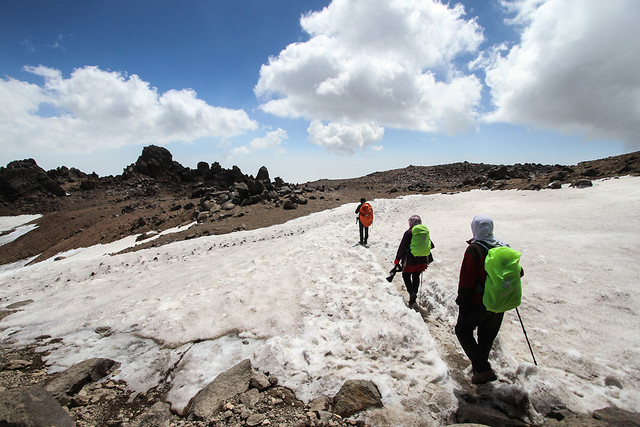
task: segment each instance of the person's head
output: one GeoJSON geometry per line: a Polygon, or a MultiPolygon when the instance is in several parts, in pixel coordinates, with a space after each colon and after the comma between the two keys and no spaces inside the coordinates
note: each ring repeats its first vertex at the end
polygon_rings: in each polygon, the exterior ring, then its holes
{"type": "Polygon", "coordinates": [[[493,233],[494,225],[493,220],[489,217],[485,215],[477,215],[472,219],[471,227],[474,239],[479,240],[485,240],[493,238],[493,233]]]}
{"type": "Polygon", "coordinates": [[[422,223],[420,216],[416,215],[414,215],[410,217],[408,221],[409,223],[409,227],[411,228],[414,226],[422,223]]]}
{"type": "Polygon", "coordinates": [[[360,201],[360,203],[365,203],[366,201],[366,199],[365,198],[361,198],[360,201]]]}

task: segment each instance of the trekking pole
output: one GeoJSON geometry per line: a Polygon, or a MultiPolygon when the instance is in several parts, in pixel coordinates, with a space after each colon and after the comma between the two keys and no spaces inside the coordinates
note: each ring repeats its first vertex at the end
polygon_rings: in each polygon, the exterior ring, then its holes
{"type": "Polygon", "coordinates": [[[516,306],[516,311],[521,325],[523,330],[524,335],[530,350],[534,363],[537,367],[537,362],[534,355],[531,345],[528,339],[526,331],[524,326],[519,312],[517,307],[516,306]]]}

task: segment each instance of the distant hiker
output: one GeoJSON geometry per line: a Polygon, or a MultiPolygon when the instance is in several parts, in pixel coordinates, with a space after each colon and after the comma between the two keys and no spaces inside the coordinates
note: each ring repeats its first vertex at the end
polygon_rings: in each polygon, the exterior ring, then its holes
{"type": "MultiPolygon", "coordinates": [[[[473,371],[471,379],[473,384],[483,384],[498,379],[488,360],[490,351],[501,326],[504,314],[488,311],[483,303],[483,297],[487,273],[485,269],[485,260],[490,249],[496,247],[508,245],[494,237],[493,232],[494,225],[492,219],[484,215],[477,215],[472,219],[471,227],[473,238],[467,241],[468,245],[461,266],[456,304],[460,307],[455,332],[458,339],[465,353],[471,362],[473,371]],[[474,331],[477,327],[477,342],[474,336],[474,331]]],[[[524,275],[524,271],[520,270],[520,276],[524,275]]]]}
{"type": "Polygon", "coordinates": [[[402,275],[409,297],[409,306],[415,306],[420,283],[421,274],[433,260],[431,249],[435,247],[429,236],[429,232],[426,226],[422,224],[422,219],[418,215],[414,215],[409,218],[409,227],[404,233],[397,252],[394,262],[395,266],[402,265],[402,275]]]}
{"type": "Polygon", "coordinates": [[[373,221],[373,210],[370,204],[366,202],[366,198],[361,198],[360,203],[354,212],[358,215],[356,222],[359,224],[360,244],[366,245],[368,240],[369,231],[368,229],[371,225],[373,221]]]}

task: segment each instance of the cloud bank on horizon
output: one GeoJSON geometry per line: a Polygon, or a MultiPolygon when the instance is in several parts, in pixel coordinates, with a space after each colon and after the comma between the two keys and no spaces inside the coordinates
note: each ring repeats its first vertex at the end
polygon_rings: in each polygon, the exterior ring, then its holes
{"type": "Polygon", "coordinates": [[[290,43],[276,55],[265,59],[254,87],[255,110],[211,105],[190,88],[161,91],[137,75],[79,63],[67,77],[60,70],[44,65],[25,65],[24,70],[41,80],[41,84],[0,76],[0,146],[7,148],[26,147],[36,151],[95,151],[131,145],[191,142],[205,137],[224,142],[249,132],[262,131],[263,135],[230,150],[235,155],[247,155],[261,151],[286,152],[282,143],[291,137],[287,130],[263,125],[254,117],[256,110],[278,118],[305,120],[308,141],[332,152],[347,154],[369,149],[381,151],[387,129],[451,135],[474,131],[481,123],[503,123],[625,143],[629,148],[640,148],[640,57],[635,46],[640,34],[636,19],[640,14],[640,2],[633,0],[596,0],[585,2],[570,0],[501,0],[499,4],[507,23],[518,34],[519,40],[488,43],[486,31],[462,4],[446,5],[435,1],[401,0],[334,0],[323,9],[304,13],[299,20],[306,39],[290,43]]]}

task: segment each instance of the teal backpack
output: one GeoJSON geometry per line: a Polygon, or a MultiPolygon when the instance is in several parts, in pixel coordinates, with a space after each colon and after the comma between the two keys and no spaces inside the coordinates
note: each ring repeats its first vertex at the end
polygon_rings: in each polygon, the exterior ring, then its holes
{"type": "Polygon", "coordinates": [[[413,256],[418,257],[429,256],[431,248],[431,243],[428,228],[424,224],[419,224],[412,227],[412,237],[410,245],[410,251],[413,256]]]}
{"type": "Polygon", "coordinates": [[[521,253],[507,246],[500,246],[489,249],[485,261],[485,269],[487,273],[483,298],[483,303],[488,311],[499,313],[510,310],[519,306],[521,302],[522,295],[521,272],[520,262],[521,253]]]}

